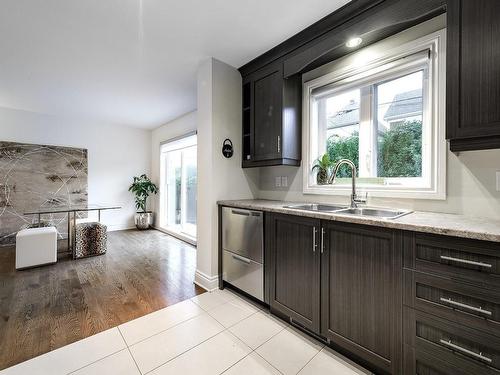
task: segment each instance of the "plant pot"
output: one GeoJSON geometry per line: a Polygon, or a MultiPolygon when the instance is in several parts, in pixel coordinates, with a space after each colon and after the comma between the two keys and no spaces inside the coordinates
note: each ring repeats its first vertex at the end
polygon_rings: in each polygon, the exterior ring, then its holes
{"type": "Polygon", "coordinates": [[[137,228],[137,229],[142,230],[149,229],[153,224],[154,216],[153,212],[137,212],[135,215],[135,224],[137,228]]]}
{"type": "Polygon", "coordinates": [[[328,183],[328,174],[327,170],[321,169],[319,169],[317,174],[316,176],[317,184],[320,185],[324,185],[328,183]]]}

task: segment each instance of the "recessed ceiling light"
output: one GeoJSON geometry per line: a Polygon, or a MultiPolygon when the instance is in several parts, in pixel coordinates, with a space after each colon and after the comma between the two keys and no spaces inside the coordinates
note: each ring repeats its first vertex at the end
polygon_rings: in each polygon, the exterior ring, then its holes
{"type": "Polygon", "coordinates": [[[347,41],[345,45],[349,48],[354,48],[358,46],[362,43],[362,39],[358,37],[354,38],[353,38],[347,41]]]}

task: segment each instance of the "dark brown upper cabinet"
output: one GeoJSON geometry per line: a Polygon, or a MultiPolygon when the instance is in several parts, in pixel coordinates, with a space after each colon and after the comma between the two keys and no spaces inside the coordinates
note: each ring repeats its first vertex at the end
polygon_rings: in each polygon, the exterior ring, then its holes
{"type": "Polygon", "coordinates": [[[320,323],[320,220],[289,215],[269,214],[266,237],[268,242],[266,250],[269,256],[268,270],[270,275],[269,279],[270,295],[270,306],[272,310],[292,319],[299,324],[312,332],[319,333],[320,323]]]}
{"type": "Polygon", "coordinates": [[[299,76],[283,79],[282,63],[275,63],[251,74],[243,79],[243,152],[242,167],[253,167],[279,165],[285,165],[300,166],[301,155],[301,81],[299,76]]]}
{"type": "Polygon", "coordinates": [[[500,6],[500,0],[454,0],[448,2],[447,23],[447,137],[450,141],[450,150],[455,151],[461,151],[500,148],[500,6]]]}

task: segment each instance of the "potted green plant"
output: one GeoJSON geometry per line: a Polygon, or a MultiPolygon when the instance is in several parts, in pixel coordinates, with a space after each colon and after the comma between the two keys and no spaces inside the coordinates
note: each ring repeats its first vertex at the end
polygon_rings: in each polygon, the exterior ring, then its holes
{"type": "Polygon", "coordinates": [[[318,185],[328,184],[329,173],[334,163],[330,158],[329,154],[325,153],[322,157],[318,158],[314,163],[312,169],[313,173],[317,169],[316,179],[318,185]]]}
{"type": "Polygon", "coordinates": [[[134,194],[135,198],[135,203],[137,211],[135,217],[135,224],[138,229],[148,229],[153,223],[153,212],[147,210],[147,200],[150,195],[158,193],[158,188],[149,178],[146,174],[142,174],[141,176],[133,178],[133,182],[128,190],[134,194]]]}

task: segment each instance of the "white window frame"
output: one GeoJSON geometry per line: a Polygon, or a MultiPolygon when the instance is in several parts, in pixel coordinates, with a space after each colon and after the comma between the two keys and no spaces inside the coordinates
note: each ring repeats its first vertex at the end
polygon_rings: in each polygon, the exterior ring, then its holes
{"type": "MultiPolygon", "coordinates": [[[[358,191],[368,192],[370,196],[380,197],[426,199],[446,199],[446,151],[445,128],[445,69],[446,33],[443,29],[399,46],[384,53],[371,60],[367,60],[363,49],[351,54],[352,61],[356,61],[356,55],[364,56],[363,66],[352,64],[303,83],[303,194],[340,195],[347,195],[351,193],[350,179],[341,181],[332,185],[317,185],[314,178],[311,168],[318,154],[318,150],[311,141],[313,137],[317,137],[316,131],[313,126],[316,115],[313,110],[311,93],[315,89],[328,85],[332,85],[334,91],[343,91],[349,88],[349,80],[356,76],[361,76],[367,72],[371,71],[368,81],[376,81],[387,75],[388,78],[397,76],[398,64],[405,75],[404,67],[401,63],[402,59],[428,50],[429,54],[427,77],[427,82],[424,82],[423,90],[426,90],[424,99],[429,101],[423,105],[429,110],[422,114],[424,122],[423,132],[429,131],[431,135],[423,134],[422,141],[423,157],[429,157],[430,161],[422,164],[422,171],[424,179],[418,178],[414,181],[425,181],[424,186],[398,185],[401,181],[396,178],[387,178],[388,185],[358,183],[358,191]],[[430,143],[425,143],[428,138],[430,143]]],[[[360,112],[360,123],[364,120],[360,112]]],[[[405,178],[406,184],[410,178],[405,178]]]]}

